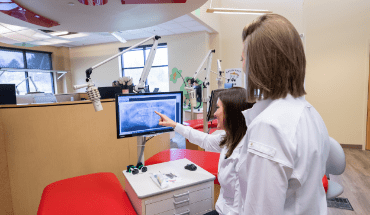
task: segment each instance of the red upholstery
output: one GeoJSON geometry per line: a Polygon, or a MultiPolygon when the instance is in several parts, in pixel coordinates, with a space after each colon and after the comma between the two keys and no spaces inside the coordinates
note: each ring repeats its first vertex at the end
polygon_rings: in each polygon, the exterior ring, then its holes
{"type": "Polygon", "coordinates": [[[325,191],[325,193],[327,193],[328,187],[328,180],[326,175],[324,175],[323,179],[322,177],[322,181],[325,191]]]}
{"type": "Polygon", "coordinates": [[[216,178],[214,182],[215,184],[219,184],[218,179],[217,181],[218,165],[220,153],[201,151],[196,150],[180,149],[170,149],[158,153],[153,156],[145,161],[145,166],[176,160],[186,158],[201,167],[215,176],[216,176],[216,178]]]}
{"type": "Polygon", "coordinates": [[[131,204],[131,203],[116,176],[112,173],[106,172],[108,173],[98,173],[80,176],[57,181],[46,186],[43,192],[38,210],[38,215],[85,215],[96,215],[94,214],[104,215],[137,214],[131,204]]]}
{"type": "MultiPolygon", "coordinates": [[[[189,120],[184,122],[189,124],[187,125],[195,129],[202,129],[203,127],[203,119],[196,119],[194,120],[189,120]]],[[[217,126],[217,122],[218,122],[216,118],[215,120],[209,121],[208,124],[208,128],[216,128],[217,126]]]]}

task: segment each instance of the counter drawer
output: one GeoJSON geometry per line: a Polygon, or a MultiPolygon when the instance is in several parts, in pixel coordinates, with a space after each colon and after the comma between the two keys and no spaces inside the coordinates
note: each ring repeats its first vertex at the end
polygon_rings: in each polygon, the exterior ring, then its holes
{"type": "Polygon", "coordinates": [[[196,202],[187,206],[186,206],[168,211],[158,214],[156,215],[202,215],[212,210],[212,199],[207,199],[202,201],[196,202]]]}
{"type": "MultiPolygon", "coordinates": [[[[176,197],[176,195],[173,195],[173,197],[160,201],[150,204],[146,204],[146,214],[149,215],[153,215],[161,213],[167,211],[172,210],[176,212],[177,213],[182,213],[186,211],[187,210],[181,210],[184,208],[202,201],[208,199],[212,199],[212,191],[211,187],[207,187],[207,188],[200,190],[199,190],[192,192],[186,193],[179,197],[176,197]]],[[[212,208],[212,202],[209,207],[212,208]]]]}

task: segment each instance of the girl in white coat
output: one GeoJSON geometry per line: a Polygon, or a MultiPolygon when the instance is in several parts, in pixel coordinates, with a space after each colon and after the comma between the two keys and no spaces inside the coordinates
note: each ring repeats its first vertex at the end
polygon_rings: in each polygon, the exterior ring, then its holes
{"type": "Polygon", "coordinates": [[[205,149],[206,151],[219,152],[220,156],[218,167],[218,180],[221,186],[219,197],[216,204],[216,211],[211,212],[208,214],[222,214],[237,213],[238,209],[238,204],[234,201],[236,174],[235,167],[239,159],[239,154],[243,141],[247,129],[245,119],[241,112],[253,106],[246,102],[246,91],[244,88],[231,88],[221,93],[217,102],[217,111],[213,114],[218,120],[217,128],[225,130],[225,133],[217,135],[208,134],[196,130],[190,127],[182,125],[173,121],[165,115],[156,112],[161,118],[158,125],[175,127],[174,130],[189,140],[191,143],[196,144],[205,149]]]}
{"type": "Polygon", "coordinates": [[[248,78],[247,87],[249,101],[258,100],[253,108],[243,112],[248,128],[236,169],[238,173],[236,187],[237,191],[235,201],[239,201],[239,211],[235,214],[262,215],[291,215],[295,214],[306,215],[327,215],[327,206],[325,193],[322,183],[329,151],[329,136],[324,121],[314,107],[304,99],[305,91],[304,86],[306,63],[303,45],[300,36],[292,24],[285,18],[276,14],[268,14],[259,17],[244,28],[242,38],[244,43],[243,60],[243,66],[248,78]],[[253,92],[261,92],[256,96],[253,92]]]}

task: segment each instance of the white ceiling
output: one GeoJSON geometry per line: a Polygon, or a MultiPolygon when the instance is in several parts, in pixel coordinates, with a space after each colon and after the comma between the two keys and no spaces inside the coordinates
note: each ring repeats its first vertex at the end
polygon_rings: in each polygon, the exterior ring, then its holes
{"type": "MultiPolygon", "coordinates": [[[[69,47],[73,47],[97,44],[114,42],[118,42],[118,40],[108,32],[82,32],[75,34],[64,36],[54,36],[36,29],[29,29],[29,28],[0,23],[0,42],[10,44],[21,46],[29,46],[48,45],[60,47],[60,46],[69,47]],[[69,38],[74,37],[76,38],[69,38]]],[[[205,31],[212,33],[214,30],[200,23],[193,18],[193,15],[189,14],[176,18],[172,20],[155,26],[132,30],[120,31],[117,33],[127,41],[136,39],[145,38],[155,35],[162,36],[192,32],[205,31]]]]}
{"type": "MultiPolygon", "coordinates": [[[[12,0],[26,9],[31,11],[39,15],[59,23],[60,25],[48,28],[43,27],[23,21],[3,13],[0,13],[0,22],[35,29],[46,29],[56,31],[85,32],[106,32],[123,31],[148,27],[158,25],[189,13],[201,7],[208,0],[187,0],[186,3],[136,4],[122,4],[120,0],[109,0],[107,4],[95,6],[85,5],[76,0],[12,0]]],[[[4,2],[10,2],[8,0],[4,2]]]]}

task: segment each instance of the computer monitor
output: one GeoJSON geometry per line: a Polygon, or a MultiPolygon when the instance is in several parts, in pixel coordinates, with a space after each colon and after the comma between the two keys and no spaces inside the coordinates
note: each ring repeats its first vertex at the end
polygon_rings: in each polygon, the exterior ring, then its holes
{"type": "Polygon", "coordinates": [[[0,84],[0,105],[9,104],[16,104],[16,89],[15,84],[0,84]]]}
{"type": "Polygon", "coordinates": [[[220,95],[223,91],[228,90],[226,89],[216,89],[211,92],[210,103],[209,102],[209,107],[207,115],[207,121],[213,120],[214,118],[214,113],[216,112],[217,108],[217,101],[220,95]]]}
{"type": "Polygon", "coordinates": [[[102,99],[115,98],[115,94],[117,94],[118,92],[118,94],[122,93],[122,91],[120,87],[113,87],[109,86],[111,87],[98,87],[98,90],[100,94],[101,98],[102,99]]]}
{"type": "Polygon", "coordinates": [[[173,127],[165,127],[158,124],[160,118],[154,111],[164,114],[177,123],[183,123],[183,108],[182,104],[183,100],[183,92],[181,91],[175,92],[142,93],[138,94],[116,94],[115,104],[116,102],[116,122],[117,138],[121,138],[137,136],[148,135],[173,131],[173,127]]]}

